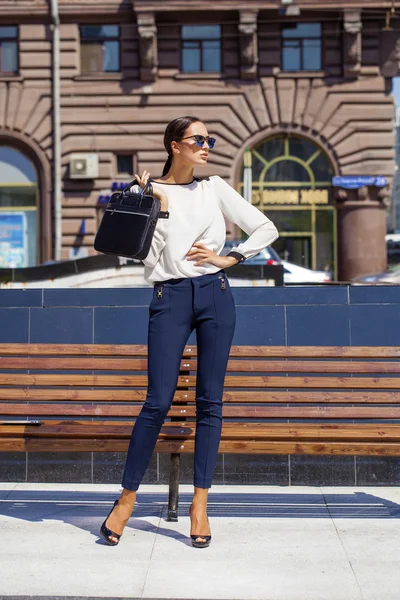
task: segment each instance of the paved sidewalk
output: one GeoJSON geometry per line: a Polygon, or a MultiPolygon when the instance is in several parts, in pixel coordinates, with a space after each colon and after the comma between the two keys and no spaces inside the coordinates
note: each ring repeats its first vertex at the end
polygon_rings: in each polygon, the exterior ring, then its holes
{"type": "Polygon", "coordinates": [[[118,547],[107,547],[98,536],[98,530],[120,488],[115,485],[59,484],[0,484],[0,598],[23,596],[54,597],[261,600],[400,600],[400,488],[342,488],[247,486],[214,486],[210,493],[209,511],[213,540],[209,549],[195,549],[190,546],[188,509],[192,495],[191,486],[181,486],[179,523],[165,522],[167,494],[167,486],[142,486],[138,495],[138,504],[118,547]]]}

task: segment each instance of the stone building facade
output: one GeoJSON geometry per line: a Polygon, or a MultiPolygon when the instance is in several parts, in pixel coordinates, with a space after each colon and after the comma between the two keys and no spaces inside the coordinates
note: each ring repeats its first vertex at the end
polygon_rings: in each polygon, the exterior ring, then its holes
{"type": "MultiPolygon", "coordinates": [[[[276,247],[283,257],[309,267],[332,270],[342,281],[386,267],[386,209],[394,172],[394,104],[390,93],[392,77],[398,74],[400,17],[392,9],[392,1],[342,0],[334,3],[323,0],[215,0],[212,9],[196,0],[58,0],[58,16],[47,0],[3,0],[0,5],[0,228],[4,230],[0,266],[24,266],[52,260],[93,254],[94,236],[110,191],[127,182],[134,171],[148,169],[154,177],[159,176],[166,157],[162,141],[165,125],[178,115],[195,114],[218,140],[205,174],[219,174],[244,193],[244,164],[251,168],[251,189],[249,199],[275,221],[282,235],[276,247]],[[341,188],[331,185],[334,177],[359,177],[358,181],[342,180],[341,188]]],[[[239,234],[234,225],[227,223],[228,238],[239,234]]]]}

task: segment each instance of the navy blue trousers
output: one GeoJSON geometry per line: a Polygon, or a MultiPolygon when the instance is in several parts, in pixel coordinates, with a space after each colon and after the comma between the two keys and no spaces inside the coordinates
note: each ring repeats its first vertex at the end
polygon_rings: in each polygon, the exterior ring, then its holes
{"type": "Polygon", "coordinates": [[[149,307],[148,352],[148,388],[145,402],[133,428],[122,481],[122,487],[133,491],[137,490],[148,466],[161,428],[170,409],[175,392],[184,348],[192,331],[196,330],[198,357],[196,388],[196,424],[194,466],[194,487],[211,488],[220,442],[222,423],[222,399],[226,369],[234,332],[236,317],[235,305],[225,270],[192,278],[173,279],[155,284],[152,299],[149,307]]]}

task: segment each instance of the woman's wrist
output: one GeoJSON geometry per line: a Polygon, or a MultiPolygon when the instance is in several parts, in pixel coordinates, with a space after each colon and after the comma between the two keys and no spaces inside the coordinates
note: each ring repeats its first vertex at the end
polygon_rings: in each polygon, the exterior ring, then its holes
{"type": "Polygon", "coordinates": [[[229,261],[227,265],[227,267],[233,266],[237,264],[238,264],[239,261],[234,257],[232,256],[226,256],[227,261],[229,261]]]}

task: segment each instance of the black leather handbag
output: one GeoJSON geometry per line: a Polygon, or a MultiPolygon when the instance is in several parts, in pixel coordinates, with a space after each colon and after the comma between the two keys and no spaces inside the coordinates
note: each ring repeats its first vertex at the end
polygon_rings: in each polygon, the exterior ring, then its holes
{"type": "Polygon", "coordinates": [[[95,238],[94,245],[95,250],[107,254],[112,254],[142,260],[148,256],[155,228],[159,217],[169,218],[168,212],[164,212],[160,215],[161,201],[154,197],[150,179],[142,190],[136,193],[130,191],[130,187],[138,183],[135,179],[125,189],[120,192],[113,193],[107,206],[95,238]]]}

